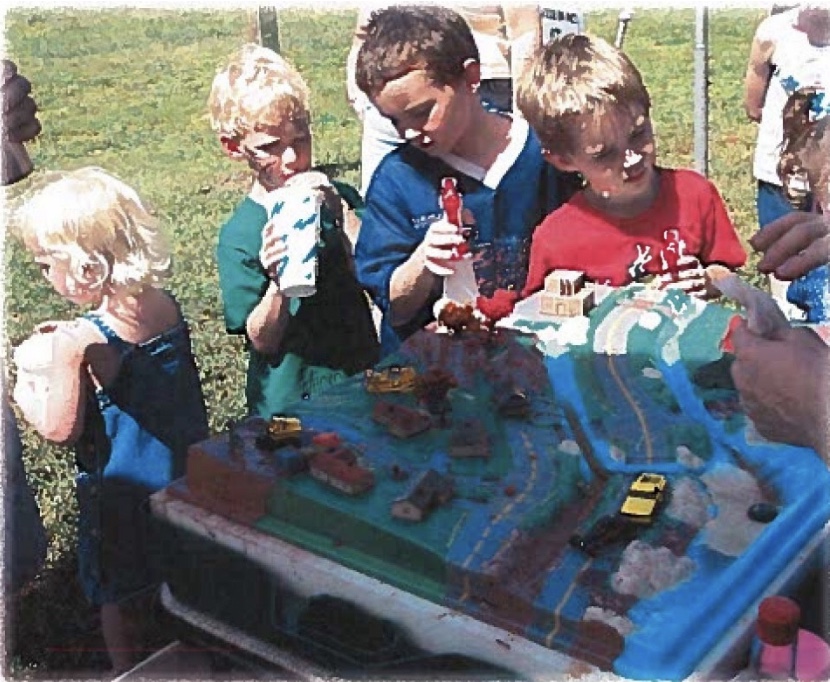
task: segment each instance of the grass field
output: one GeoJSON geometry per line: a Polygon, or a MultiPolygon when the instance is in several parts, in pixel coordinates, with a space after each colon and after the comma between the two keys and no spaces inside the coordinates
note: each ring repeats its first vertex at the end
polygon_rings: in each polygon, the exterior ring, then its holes
{"type": "MultiPolygon", "coordinates": [[[[66,10],[29,8],[10,11],[6,16],[7,53],[34,83],[45,132],[29,149],[38,169],[60,169],[97,164],[127,180],[154,206],[173,236],[177,269],[171,287],[180,300],[194,330],[194,343],[213,428],[243,414],[244,359],[241,342],[224,334],[214,255],[216,230],[245,191],[245,170],[224,157],[211,134],[204,107],[213,73],[235,46],[255,37],[253,10],[66,10]]],[[[47,567],[14,612],[13,640],[6,649],[13,673],[67,679],[106,666],[96,617],[75,587],[73,461],[69,451],[51,446],[25,429],[26,463],[51,539],[47,567]]],[[[311,86],[317,162],[331,165],[343,180],[359,183],[360,128],[345,99],[345,62],[356,12],[342,8],[330,11],[298,8],[279,12],[282,52],[299,67],[311,86]]],[[[749,167],[755,132],[742,110],[742,79],[752,33],[764,10],[722,9],[711,12],[710,175],[721,190],[742,237],[750,236],[755,228],[754,189],[749,167]]],[[[649,9],[636,12],[626,39],[626,49],[643,73],[652,96],[661,161],[667,166],[693,165],[693,91],[694,10],[649,9]]],[[[17,243],[7,241],[5,253],[5,353],[40,321],[77,314],[52,293],[17,243]]],[[[586,13],[587,30],[613,40],[618,8],[586,13]]],[[[8,192],[12,203],[31,182],[27,181],[8,192]]]]}

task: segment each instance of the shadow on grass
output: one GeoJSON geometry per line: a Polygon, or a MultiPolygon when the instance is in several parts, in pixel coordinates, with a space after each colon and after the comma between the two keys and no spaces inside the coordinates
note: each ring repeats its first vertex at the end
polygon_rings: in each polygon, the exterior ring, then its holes
{"type": "MultiPolygon", "coordinates": [[[[7,638],[5,650],[7,679],[62,680],[100,679],[107,676],[111,667],[101,630],[99,609],[86,600],[77,578],[77,560],[73,554],[44,570],[15,600],[6,602],[7,638]]],[[[146,650],[140,653],[143,659],[172,640],[170,627],[154,608],[146,650]]]]}

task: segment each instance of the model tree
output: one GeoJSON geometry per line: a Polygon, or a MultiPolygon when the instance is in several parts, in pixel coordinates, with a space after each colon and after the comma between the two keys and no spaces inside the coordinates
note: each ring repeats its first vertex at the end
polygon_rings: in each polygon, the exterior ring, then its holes
{"type": "Polygon", "coordinates": [[[447,395],[449,390],[458,386],[457,378],[451,373],[439,367],[434,367],[416,377],[413,392],[417,400],[426,407],[430,414],[439,416],[441,425],[445,425],[447,412],[451,409],[447,395]]]}

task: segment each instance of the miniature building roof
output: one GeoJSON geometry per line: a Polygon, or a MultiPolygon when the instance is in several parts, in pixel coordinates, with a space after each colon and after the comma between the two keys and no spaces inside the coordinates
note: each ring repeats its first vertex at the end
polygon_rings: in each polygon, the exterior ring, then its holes
{"type": "Polygon", "coordinates": [[[562,269],[557,269],[552,271],[546,276],[545,281],[576,281],[584,276],[584,272],[582,271],[562,269]]]}
{"type": "Polygon", "coordinates": [[[434,505],[443,497],[447,497],[451,496],[454,486],[452,480],[433,469],[428,469],[417,479],[410,490],[399,502],[408,501],[420,509],[426,509],[434,505]]]}

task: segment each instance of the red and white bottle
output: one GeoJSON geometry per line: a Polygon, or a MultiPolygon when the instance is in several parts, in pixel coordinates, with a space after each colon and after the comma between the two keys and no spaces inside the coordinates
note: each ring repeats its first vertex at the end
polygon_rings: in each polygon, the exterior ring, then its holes
{"type": "Polygon", "coordinates": [[[796,602],[784,596],[773,596],[765,599],[759,605],[755,636],[751,645],[749,674],[753,679],[778,680],[826,680],[830,674],[830,645],[813,633],[800,628],[801,610],[796,602]]]}
{"type": "MultiPolygon", "coordinates": [[[[446,177],[441,180],[440,201],[441,207],[443,208],[447,221],[457,227],[462,236],[464,232],[463,228],[462,215],[463,200],[457,186],[457,180],[453,177],[446,177]]],[[[469,245],[465,242],[453,248],[451,260],[457,260],[463,258],[469,251],[469,245]]]]}

